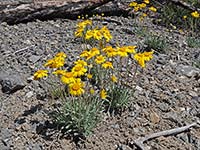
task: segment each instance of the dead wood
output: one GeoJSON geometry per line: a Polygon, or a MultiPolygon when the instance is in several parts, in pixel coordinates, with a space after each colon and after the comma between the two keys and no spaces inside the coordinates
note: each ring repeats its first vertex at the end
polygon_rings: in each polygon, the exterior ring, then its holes
{"type": "Polygon", "coordinates": [[[145,142],[152,139],[163,136],[168,136],[173,135],[184,132],[193,127],[199,127],[200,123],[200,122],[196,122],[198,123],[193,123],[185,126],[172,129],[159,132],[148,135],[147,136],[136,139],[134,142],[137,147],[142,150],[147,150],[149,149],[144,146],[144,142],[145,142]]]}
{"type": "Polygon", "coordinates": [[[200,9],[198,8],[196,8],[188,3],[181,0],[170,0],[171,2],[182,7],[191,11],[199,11],[200,13],[200,9]]]}
{"type": "Polygon", "coordinates": [[[122,2],[114,0],[63,0],[51,2],[46,2],[42,3],[36,0],[32,2],[23,3],[25,2],[7,3],[0,3],[0,22],[6,22],[9,24],[16,24],[16,23],[32,21],[37,19],[44,20],[52,19],[57,18],[63,18],[76,19],[78,15],[87,14],[91,15],[97,13],[99,14],[104,13],[108,15],[112,14],[117,15],[128,14],[129,10],[128,6],[123,4],[122,2]]]}

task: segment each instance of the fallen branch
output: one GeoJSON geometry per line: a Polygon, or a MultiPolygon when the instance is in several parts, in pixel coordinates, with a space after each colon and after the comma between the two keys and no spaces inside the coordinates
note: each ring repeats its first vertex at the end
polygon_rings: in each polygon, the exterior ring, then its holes
{"type": "Polygon", "coordinates": [[[192,11],[199,11],[200,13],[200,9],[199,8],[195,8],[195,7],[183,1],[179,0],[170,0],[171,2],[182,7],[186,9],[188,9],[192,11]]]}
{"type": "Polygon", "coordinates": [[[24,48],[18,50],[13,53],[10,52],[12,51],[6,52],[8,54],[4,56],[7,57],[11,55],[16,55],[18,53],[25,51],[34,46],[35,45],[32,45],[28,46],[24,48]]]}
{"type": "Polygon", "coordinates": [[[189,125],[185,126],[172,129],[159,132],[148,135],[144,137],[139,138],[134,141],[134,143],[139,149],[144,150],[149,150],[144,146],[144,142],[145,142],[152,139],[162,136],[168,136],[177,134],[185,131],[191,128],[192,127],[199,127],[200,123],[200,122],[195,122],[197,123],[193,123],[189,125]]]}

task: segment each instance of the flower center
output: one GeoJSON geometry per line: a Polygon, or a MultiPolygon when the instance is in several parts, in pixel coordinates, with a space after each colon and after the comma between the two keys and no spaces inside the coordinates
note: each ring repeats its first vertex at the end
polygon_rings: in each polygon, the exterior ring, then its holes
{"type": "Polygon", "coordinates": [[[73,74],[70,72],[69,72],[65,74],[65,77],[69,78],[73,77],[73,74]]]}
{"type": "Polygon", "coordinates": [[[75,92],[76,91],[80,89],[81,88],[79,84],[77,84],[77,83],[73,85],[72,88],[75,92]]]}

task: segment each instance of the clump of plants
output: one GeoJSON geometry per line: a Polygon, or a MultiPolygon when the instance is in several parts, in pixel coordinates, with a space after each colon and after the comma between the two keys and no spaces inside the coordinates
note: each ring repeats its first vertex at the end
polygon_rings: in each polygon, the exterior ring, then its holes
{"type": "Polygon", "coordinates": [[[194,48],[200,48],[200,38],[196,37],[198,38],[194,37],[188,37],[187,36],[186,41],[189,47],[194,48]]]}
{"type": "Polygon", "coordinates": [[[166,48],[167,50],[168,45],[166,41],[166,39],[162,38],[164,37],[153,35],[147,35],[145,38],[144,44],[147,45],[148,50],[149,49],[153,49],[158,52],[163,53],[165,53],[166,48]]]}
{"type": "Polygon", "coordinates": [[[133,8],[134,14],[137,16],[139,16],[139,18],[141,21],[146,17],[149,15],[151,15],[153,13],[157,12],[157,8],[151,4],[153,3],[150,2],[150,0],[142,0],[144,1],[140,0],[136,0],[138,1],[134,1],[129,4],[129,7],[133,8]]]}
{"type": "Polygon", "coordinates": [[[107,27],[105,26],[98,27],[93,25],[92,20],[83,20],[77,24],[77,28],[75,32],[75,37],[81,39],[86,46],[80,53],[77,60],[74,61],[72,66],[66,67],[65,64],[69,64],[66,60],[67,55],[63,52],[59,52],[53,58],[48,60],[44,65],[45,69],[36,71],[34,75],[34,80],[40,80],[41,78],[48,77],[53,81],[54,80],[59,79],[62,88],[63,94],[57,94],[58,98],[62,100],[63,105],[56,114],[55,121],[60,124],[62,124],[66,131],[86,135],[90,134],[92,130],[101,119],[102,112],[111,112],[117,109],[123,108],[128,104],[131,94],[133,94],[134,87],[130,85],[136,80],[137,67],[145,68],[147,62],[151,60],[153,56],[153,51],[147,52],[137,52],[137,46],[133,45],[127,45],[123,46],[118,44],[112,47],[109,43],[113,37],[107,27]]]}
{"type": "MultiPolygon", "coordinates": [[[[193,10],[193,11],[189,9],[182,7],[178,5],[176,5],[170,2],[169,2],[162,6],[161,12],[159,16],[160,20],[159,20],[161,24],[162,24],[168,27],[172,27],[176,29],[176,28],[183,29],[188,29],[192,31],[191,34],[193,35],[198,33],[199,32],[200,20],[200,12],[196,11],[198,10],[193,10]]],[[[200,3],[196,2],[193,5],[196,6],[200,5],[200,3]]],[[[189,0],[188,2],[192,7],[192,4],[189,0]]],[[[197,6],[196,8],[198,8],[197,6]]]]}

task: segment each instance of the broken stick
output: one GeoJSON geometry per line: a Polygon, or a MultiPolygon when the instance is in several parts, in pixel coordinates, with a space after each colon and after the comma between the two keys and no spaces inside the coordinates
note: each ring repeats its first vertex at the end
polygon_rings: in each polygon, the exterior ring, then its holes
{"type": "Polygon", "coordinates": [[[200,122],[195,122],[197,123],[193,123],[182,127],[178,127],[173,129],[163,131],[151,134],[144,137],[139,138],[134,141],[134,143],[139,149],[144,150],[149,150],[144,146],[144,142],[145,142],[152,139],[162,136],[166,136],[173,135],[183,132],[191,128],[192,127],[199,127],[200,123],[200,122]]]}

